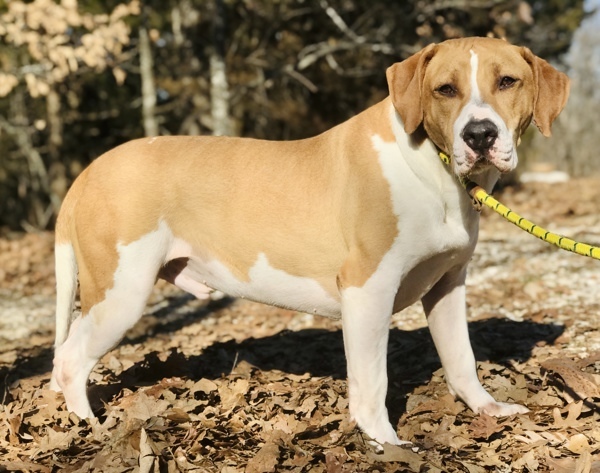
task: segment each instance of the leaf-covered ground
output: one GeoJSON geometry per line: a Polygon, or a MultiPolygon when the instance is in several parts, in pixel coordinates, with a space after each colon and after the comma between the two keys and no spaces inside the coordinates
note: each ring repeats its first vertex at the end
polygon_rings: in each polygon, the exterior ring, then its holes
{"type": "MultiPolygon", "coordinates": [[[[61,396],[45,390],[51,369],[53,326],[54,286],[51,234],[10,235],[0,240],[0,471],[65,472],[185,471],[226,473],[286,471],[307,472],[401,471],[456,472],[600,472],[600,262],[557,250],[514,228],[499,217],[484,211],[480,243],[470,269],[468,298],[471,338],[479,363],[480,379],[498,400],[525,403],[532,412],[503,420],[475,415],[449,393],[419,305],[393,317],[389,355],[389,410],[401,438],[414,442],[414,448],[390,447],[376,452],[348,420],[344,358],[340,322],[227,298],[206,305],[166,285],[158,285],[143,319],[94,370],[89,391],[98,419],[88,423],[66,412],[61,396]]],[[[501,199],[540,224],[591,243],[600,244],[600,179],[590,179],[555,185],[534,185],[504,192],[501,199]]]]}

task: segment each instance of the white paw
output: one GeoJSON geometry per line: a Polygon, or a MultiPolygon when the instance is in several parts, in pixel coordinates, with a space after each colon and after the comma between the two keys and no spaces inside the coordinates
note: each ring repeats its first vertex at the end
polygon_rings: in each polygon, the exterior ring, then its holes
{"type": "Polygon", "coordinates": [[[365,434],[369,439],[367,440],[367,444],[374,448],[376,452],[383,452],[385,449],[385,444],[397,446],[413,445],[413,443],[409,441],[405,441],[401,440],[395,435],[395,439],[390,439],[390,441],[383,442],[376,440],[372,439],[369,435],[365,433],[365,434]]]}
{"type": "Polygon", "coordinates": [[[387,419],[378,423],[372,422],[366,422],[364,423],[357,421],[358,426],[363,432],[367,436],[372,440],[367,442],[378,449],[381,449],[384,444],[399,445],[408,444],[412,442],[402,441],[398,438],[395,430],[387,419]]]}
{"type": "Polygon", "coordinates": [[[483,413],[495,417],[500,417],[511,416],[517,414],[524,414],[530,411],[524,406],[517,404],[498,402],[494,401],[483,406],[475,411],[478,413],[483,413]]]}

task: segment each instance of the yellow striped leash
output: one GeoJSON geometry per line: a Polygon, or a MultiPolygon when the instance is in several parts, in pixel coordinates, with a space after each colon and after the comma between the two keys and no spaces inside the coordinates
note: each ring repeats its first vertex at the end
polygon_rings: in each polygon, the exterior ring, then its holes
{"type": "MultiPolygon", "coordinates": [[[[490,195],[481,187],[475,183],[465,178],[460,181],[473,200],[479,211],[482,204],[495,211],[507,220],[520,228],[544,241],[552,244],[562,249],[596,259],[600,259],[600,248],[584,243],[578,242],[572,239],[549,231],[522,217],[501,203],[490,195]]],[[[450,164],[451,158],[443,152],[439,152],[440,159],[446,164],[450,164]]]]}

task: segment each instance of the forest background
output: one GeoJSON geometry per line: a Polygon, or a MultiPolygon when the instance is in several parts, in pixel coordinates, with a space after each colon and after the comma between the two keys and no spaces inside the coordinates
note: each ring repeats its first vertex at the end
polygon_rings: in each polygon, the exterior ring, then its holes
{"type": "Polygon", "coordinates": [[[387,95],[384,70],[430,43],[470,35],[500,37],[529,48],[569,74],[573,80],[571,101],[554,128],[555,139],[544,141],[530,129],[520,154],[528,162],[548,161],[573,175],[586,175],[600,170],[592,140],[600,134],[600,27],[579,28],[591,8],[581,0],[401,0],[157,0],[121,2],[113,0],[0,0],[0,227],[4,232],[52,228],[60,203],[73,180],[89,162],[108,149],[135,137],[173,134],[218,134],[273,139],[294,139],[312,136],[354,115],[387,95]]]}

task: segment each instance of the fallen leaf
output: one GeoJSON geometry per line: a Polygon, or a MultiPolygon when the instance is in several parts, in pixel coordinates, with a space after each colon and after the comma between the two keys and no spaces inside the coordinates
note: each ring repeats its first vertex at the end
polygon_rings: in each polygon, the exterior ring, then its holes
{"type": "Polygon", "coordinates": [[[563,419],[560,412],[559,408],[554,408],[553,410],[554,426],[558,428],[569,427],[573,428],[577,426],[578,424],[577,420],[581,414],[583,405],[583,400],[578,402],[570,403],[567,408],[567,418],[563,419]]]}
{"type": "Polygon", "coordinates": [[[536,443],[542,444],[542,445],[547,443],[547,440],[539,434],[533,431],[525,431],[524,434],[526,435],[515,435],[514,438],[518,440],[527,444],[536,443]]]}
{"type": "Polygon", "coordinates": [[[600,397],[600,389],[591,374],[581,371],[579,365],[572,360],[565,358],[556,358],[542,362],[542,367],[547,370],[555,373],[561,377],[567,387],[582,399],[587,399],[593,397],[600,397]]]}
{"type": "Polygon", "coordinates": [[[539,406],[543,407],[554,406],[563,406],[563,401],[557,396],[555,392],[549,392],[549,390],[543,390],[531,396],[527,399],[528,405],[533,406],[539,406]]]}
{"type": "Polygon", "coordinates": [[[129,419],[138,419],[144,421],[159,414],[164,412],[169,407],[169,402],[167,401],[150,397],[143,392],[137,392],[125,397],[121,402],[121,406],[125,411],[129,419]]]}
{"type": "Polygon", "coordinates": [[[589,442],[587,438],[584,434],[575,434],[566,441],[565,447],[570,451],[577,454],[581,454],[590,450],[590,446],[589,442]]]}
{"type": "Polygon", "coordinates": [[[325,462],[327,473],[350,473],[350,469],[349,465],[344,465],[350,458],[346,451],[343,447],[336,447],[325,452],[325,462]]]}
{"type": "Polygon", "coordinates": [[[248,463],[246,469],[246,473],[265,473],[274,472],[279,460],[280,450],[279,446],[273,443],[266,443],[248,463]]]}
{"type": "Polygon", "coordinates": [[[585,452],[577,458],[557,458],[547,457],[546,461],[553,473],[600,473],[600,461],[593,461],[591,454],[589,452],[585,452]]]}
{"type": "Polygon", "coordinates": [[[194,384],[194,386],[189,390],[193,394],[197,392],[202,392],[206,394],[209,394],[218,390],[217,384],[210,380],[205,378],[203,378],[194,384]]]}
{"type": "Polygon", "coordinates": [[[244,396],[248,390],[249,384],[248,379],[238,379],[233,383],[221,385],[218,390],[223,408],[226,411],[230,410],[239,405],[244,405],[246,404],[244,396]]]}
{"type": "Polygon", "coordinates": [[[152,473],[159,470],[155,469],[156,458],[151,443],[144,428],[142,428],[141,431],[140,436],[139,471],[141,473],[152,473]]]}
{"type": "Polygon", "coordinates": [[[502,431],[507,427],[506,423],[498,424],[497,418],[485,414],[481,414],[473,420],[469,426],[468,429],[473,439],[478,439],[487,440],[494,434],[502,431]]]}
{"type": "Polygon", "coordinates": [[[52,451],[56,449],[66,449],[78,435],[79,429],[75,427],[69,429],[65,431],[57,431],[51,427],[47,427],[45,430],[46,435],[42,436],[39,446],[39,452],[45,452],[52,451]]]}
{"type": "Polygon", "coordinates": [[[21,415],[17,416],[13,416],[9,417],[8,421],[9,431],[9,442],[13,445],[17,445],[20,443],[19,434],[18,436],[22,421],[21,415]]]}
{"type": "Polygon", "coordinates": [[[385,444],[383,453],[379,454],[370,451],[366,454],[370,460],[376,462],[399,462],[407,465],[413,471],[420,471],[422,465],[426,464],[424,458],[420,455],[412,450],[410,445],[402,446],[393,445],[389,444],[385,444]]]}
{"type": "Polygon", "coordinates": [[[174,407],[165,411],[163,415],[172,421],[178,423],[182,423],[189,422],[190,418],[189,414],[180,408],[174,407]]]}
{"type": "Polygon", "coordinates": [[[23,461],[10,461],[4,463],[1,465],[4,471],[13,472],[29,471],[36,472],[47,473],[51,473],[52,469],[48,467],[31,462],[23,461]]]}
{"type": "Polygon", "coordinates": [[[521,456],[514,460],[512,466],[515,471],[523,471],[524,468],[526,472],[535,473],[539,472],[539,467],[540,463],[536,457],[536,454],[534,450],[529,450],[521,456]]]}
{"type": "Polygon", "coordinates": [[[462,432],[459,431],[454,424],[457,416],[445,416],[442,420],[436,431],[431,434],[431,439],[435,444],[439,444],[459,450],[472,443],[472,441],[463,437],[462,432]]]}
{"type": "Polygon", "coordinates": [[[467,462],[463,462],[461,465],[467,469],[468,473],[486,473],[486,469],[484,467],[480,466],[467,462]]]}

